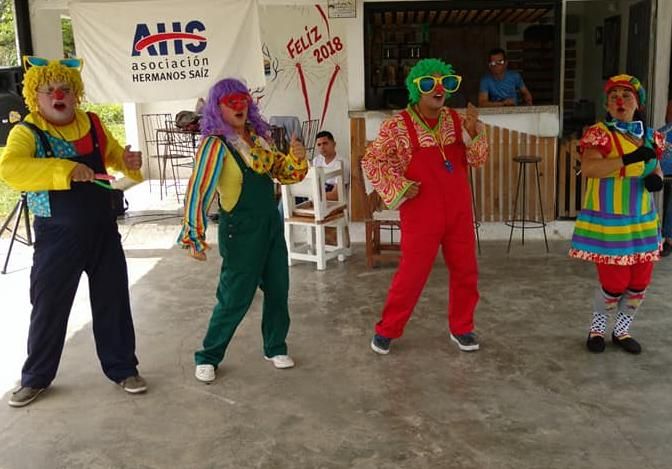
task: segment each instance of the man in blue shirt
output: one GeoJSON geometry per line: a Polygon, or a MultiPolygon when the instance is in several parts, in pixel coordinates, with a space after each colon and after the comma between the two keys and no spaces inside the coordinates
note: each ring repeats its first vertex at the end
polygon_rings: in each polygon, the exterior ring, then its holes
{"type": "Polygon", "coordinates": [[[518,92],[526,105],[532,105],[532,96],[519,73],[515,71],[511,71],[507,70],[507,63],[505,51],[499,47],[489,52],[489,60],[488,64],[490,73],[481,79],[479,93],[479,107],[486,107],[515,106],[520,104],[518,92]]]}

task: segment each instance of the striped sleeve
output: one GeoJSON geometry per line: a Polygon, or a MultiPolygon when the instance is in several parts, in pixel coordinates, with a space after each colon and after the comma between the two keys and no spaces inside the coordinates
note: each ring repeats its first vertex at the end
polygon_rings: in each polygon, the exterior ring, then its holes
{"type": "Polygon", "coordinates": [[[225,156],[227,152],[227,148],[219,138],[214,136],[209,136],[202,139],[201,143],[196,155],[194,169],[191,175],[185,198],[184,216],[181,230],[176,243],[185,249],[193,247],[197,252],[202,252],[209,247],[206,242],[207,211],[216,193],[218,180],[221,173],[225,156]]]}

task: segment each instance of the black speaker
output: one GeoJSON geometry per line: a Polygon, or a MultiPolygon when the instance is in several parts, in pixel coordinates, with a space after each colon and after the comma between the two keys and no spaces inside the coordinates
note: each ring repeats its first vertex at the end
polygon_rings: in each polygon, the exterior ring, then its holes
{"type": "Polygon", "coordinates": [[[22,92],[22,84],[23,72],[22,67],[0,67],[0,92],[4,93],[7,92],[12,92],[21,97],[22,92]]]}
{"type": "Polygon", "coordinates": [[[0,146],[5,146],[10,129],[24,118],[28,112],[21,94],[22,82],[22,67],[13,67],[9,68],[0,68],[0,146]]]}

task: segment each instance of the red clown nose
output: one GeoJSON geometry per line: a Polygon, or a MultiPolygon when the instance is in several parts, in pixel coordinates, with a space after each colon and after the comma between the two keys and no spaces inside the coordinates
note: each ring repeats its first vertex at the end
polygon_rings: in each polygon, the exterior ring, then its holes
{"type": "Polygon", "coordinates": [[[54,90],[51,95],[54,99],[60,100],[64,99],[66,94],[62,89],[58,88],[54,90]]]}

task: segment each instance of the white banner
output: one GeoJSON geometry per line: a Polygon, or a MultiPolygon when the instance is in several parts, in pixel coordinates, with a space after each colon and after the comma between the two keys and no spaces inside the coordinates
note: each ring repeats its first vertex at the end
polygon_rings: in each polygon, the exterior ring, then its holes
{"type": "Polygon", "coordinates": [[[150,102],[187,99],[206,96],[209,88],[219,79],[227,77],[243,78],[252,89],[265,85],[258,15],[257,0],[150,0],[141,2],[115,1],[101,3],[71,2],[70,7],[77,54],[84,59],[83,76],[87,99],[94,102],[150,102]]]}

